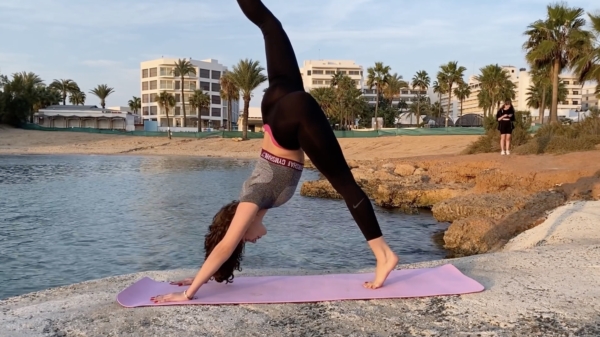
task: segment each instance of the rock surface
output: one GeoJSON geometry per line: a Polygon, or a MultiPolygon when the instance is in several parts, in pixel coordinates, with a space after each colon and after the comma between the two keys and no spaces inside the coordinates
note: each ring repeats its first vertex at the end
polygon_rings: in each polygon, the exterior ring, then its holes
{"type": "MultiPolygon", "coordinates": [[[[514,238],[500,252],[454,259],[400,266],[407,269],[451,263],[487,288],[483,293],[426,298],[385,300],[331,302],[304,304],[151,307],[130,309],[120,307],[114,299],[118,292],[143,276],[164,280],[178,279],[196,271],[151,272],[107,278],[29,294],[0,301],[0,336],[14,337],[59,336],[69,337],[108,336],[385,336],[600,336],[600,201],[570,203],[554,211],[544,223],[514,238]]],[[[285,271],[243,272],[247,275],[281,274],[285,271]]]]}

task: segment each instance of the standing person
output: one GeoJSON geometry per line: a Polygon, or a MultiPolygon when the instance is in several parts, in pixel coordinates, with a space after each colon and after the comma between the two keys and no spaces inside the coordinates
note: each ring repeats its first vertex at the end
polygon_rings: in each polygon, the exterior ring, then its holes
{"type": "Polygon", "coordinates": [[[234,201],[224,206],[214,218],[205,239],[206,260],[195,277],[171,283],[189,287],[185,291],[151,298],[155,303],[190,300],[205,282],[213,278],[218,282],[232,282],[234,270],[239,270],[245,242],[255,242],[267,232],[262,220],[268,209],[280,206],[288,201],[294,194],[303,169],[305,153],[315,166],[329,181],[334,188],[342,197],[377,260],[374,280],[363,283],[365,288],[376,289],[382,287],[389,274],[397,265],[398,258],[385,241],[371,203],[364,191],[358,186],[344,157],[340,146],[324,113],[316,101],[309,93],[305,92],[300,72],[293,48],[280,22],[260,0],[237,0],[242,11],[262,32],[265,42],[269,87],[264,94],[261,107],[265,133],[260,158],[253,172],[243,185],[239,201],[234,201]]]}
{"type": "Polygon", "coordinates": [[[513,122],[515,121],[515,111],[513,106],[511,100],[505,100],[503,107],[499,109],[496,115],[496,119],[498,120],[498,129],[501,134],[500,144],[501,150],[501,155],[510,155],[510,145],[512,132],[514,128],[513,122]]]}

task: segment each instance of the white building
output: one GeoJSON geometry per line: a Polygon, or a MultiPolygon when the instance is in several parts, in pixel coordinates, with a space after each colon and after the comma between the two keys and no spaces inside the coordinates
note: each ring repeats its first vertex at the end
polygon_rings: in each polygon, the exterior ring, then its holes
{"type": "Polygon", "coordinates": [[[582,89],[582,104],[581,111],[587,111],[593,107],[599,108],[599,102],[600,94],[594,94],[597,88],[597,84],[594,82],[589,82],[584,85],[582,89]]]}
{"type": "MultiPolygon", "coordinates": [[[[141,72],[140,76],[142,109],[141,115],[144,120],[157,121],[159,127],[167,127],[166,111],[161,111],[154,99],[162,91],[170,92],[175,97],[176,105],[169,113],[171,127],[180,128],[183,124],[183,114],[182,107],[184,103],[187,117],[186,125],[189,130],[180,129],[177,131],[196,131],[198,124],[198,111],[189,105],[189,98],[195,90],[200,89],[211,97],[211,104],[209,109],[203,109],[200,114],[202,128],[210,128],[217,129],[226,126],[228,116],[227,101],[220,98],[220,78],[227,68],[214,59],[200,60],[189,60],[196,70],[196,75],[185,76],[183,84],[178,76],[174,76],[173,68],[178,59],[168,58],[162,58],[154,60],[146,61],[140,63],[141,72]],[[181,88],[182,84],[184,89],[183,97],[181,97],[181,88]]],[[[232,110],[232,121],[237,121],[237,112],[239,108],[239,102],[234,100],[232,110]]]]}
{"type": "Polygon", "coordinates": [[[333,75],[338,72],[345,74],[355,81],[358,89],[363,88],[363,67],[350,60],[305,60],[303,65],[300,69],[305,89],[307,92],[314,88],[323,87],[327,87],[331,85],[331,80],[333,75]]]}
{"type": "MultiPolygon", "coordinates": [[[[263,131],[263,125],[261,109],[260,107],[249,107],[248,122],[248,131],[255,132],[259,132],[263,131]]],[[[240,110],[238,115],[237,130],[239,131],[243,131],[242,122],[243,114],[243,110],[240,110]]]]}

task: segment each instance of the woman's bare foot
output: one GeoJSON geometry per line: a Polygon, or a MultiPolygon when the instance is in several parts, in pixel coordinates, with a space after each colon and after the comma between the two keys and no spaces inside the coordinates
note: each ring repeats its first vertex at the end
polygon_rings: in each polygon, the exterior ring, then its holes
{"type": "Polygon", "coordinates": [[[377,289],[383,286],[385,281],[391,272],[397,265],[399,261],[398,256],[388,247],[383,238],[379,238],[382,240],[377,239],[373,240],[375,242],[369,242],[369,243],[375,254],[377,259],[377,262],[374,281],[370,282],[366,282],[362,285],[366,288],[371,289],[377,289]]]}

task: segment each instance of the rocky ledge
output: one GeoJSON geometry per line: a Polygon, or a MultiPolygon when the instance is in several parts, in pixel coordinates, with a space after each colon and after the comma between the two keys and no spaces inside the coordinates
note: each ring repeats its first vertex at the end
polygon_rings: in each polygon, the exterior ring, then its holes
{"type": "MultiPolygon", "coordinates": [[[[443,238],[445,247],[454,256],[465,256],[498,250],[509,240],[520,233],[541,223],[546,217],[548,212],[568,201],[577,200],[598,200],[600,196],[600,162],[593,166],[571,168],[519,167],[527,164],[527,158],[517,158],[508,163],[489,156],[459,156],[447,159],[419,160],[347,161],[356,180],[376,205],[388,208],[399,208],[409,212],[417,212],[419,208],[430,208],[438,221],[451,223],[443,238]]],[[[319,180],[303,182],[300,194],[309,197],[342,199],[325,178],[319,180]]],[[[546,159],[551,163],[561,161],[559,157],[546,159]]],[[[312,167],[309,161],[307,167],[312,167]]]]}
{"type": "MultiPolygon", "coordinates": [[[[427,267],[450,263],[485,286],[484,292],[469,295],[405,299],[331,302],[302,304],[196,306],[151,307],[130,309],[122,308],[115,300],[117,293],[145,275],[160,280],[173,280],[193,274],[196,270],[151,272],[107,278],[33,293],[0,301],[0,336],[20,337],[157,336],[241,336],[440,336],[600,336],[600,225],[600,201],[570,203],[554,211],[544,223],[517,236],[498,252],[460,258],[399,266],[403,268],[427,267]]],[[[291,274],[289,270],[245,271],[242,275],[272,275],[291,274]]]]}

